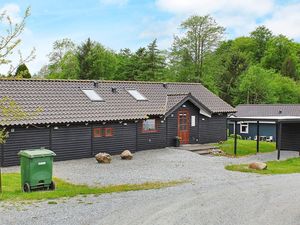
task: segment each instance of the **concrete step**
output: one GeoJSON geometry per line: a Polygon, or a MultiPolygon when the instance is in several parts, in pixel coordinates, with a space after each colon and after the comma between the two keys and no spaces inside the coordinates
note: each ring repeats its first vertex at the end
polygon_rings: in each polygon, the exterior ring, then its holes
{"type": "Polygon", "coordinates": [[[191,152],[196,153],[200,155],[206,155],[210,154],[210,151],[212,150],[199,150],[197,151],[193,151],[191,152]]]}

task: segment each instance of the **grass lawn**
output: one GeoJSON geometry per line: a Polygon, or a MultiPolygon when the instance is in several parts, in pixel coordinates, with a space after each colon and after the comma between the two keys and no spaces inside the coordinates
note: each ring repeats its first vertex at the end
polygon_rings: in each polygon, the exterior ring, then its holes
{"type": "Polygon", "coordinates": [[[272,161],[266,162],[267,164],[267,169],[265,170],[259,170],[249,169],[247,164],[229,165],[225,167],[228,170],[234,171],[247,172],[263,174],[283,174],[296,173],[300,173],[300,158],[292,158],[282,161],[272,161]]]}
{"type": "Polygon", "coordinates": [[[20,173],[5,173],[2,175],[3,189],[3,193],[0,194],[0,201],[6,200],[9,201],[35,200],[52,199],[64,197],[73,197],[79,195],[95,194],[96,195],[107,193],[119,192],[134,191],[141,190],[156,189],[173,186],[187,182],[188,181],[181,181],[159,182],[150,182],[139,184],[134,184],[114,185],[99,187],[95,187],[84,185],[77,185],[61,180],[63,179],[54,178],[56,185],[56,191],[34,191],[29,193],[25,193],[21,191],[20,178],[20,173]]]}
{"type": "MultiPolygon", "coordinates": [[[[247,155],[256,154],[256,141],[252,140],[244,140],[238,139],[237,142],[237,156],[243,156],[247,155]]],[[[234,139],[232,138],[228,138],[228,140],[221,144],[218,144],[218,147],[227,154],[230,155],[234,155],[234,139]]],[[[276,144],[273,142],[262,142],[261,140],[260,145],[260,150],[259,148],[260,153],[271,152],[275,151],[276,149],[276,144]]]]}

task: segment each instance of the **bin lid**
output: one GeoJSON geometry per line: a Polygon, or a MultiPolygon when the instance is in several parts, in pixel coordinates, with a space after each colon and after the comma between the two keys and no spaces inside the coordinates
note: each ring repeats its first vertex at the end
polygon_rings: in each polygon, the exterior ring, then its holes
{"type": "Polygon", "coordinates": [[[29,158],[46,157],[47,156],[56,156],[56,155],[53,151],[46,149],[31,149],[27,150],[22,150],[17,154],[20,156],[26,157],[29,158]]]}

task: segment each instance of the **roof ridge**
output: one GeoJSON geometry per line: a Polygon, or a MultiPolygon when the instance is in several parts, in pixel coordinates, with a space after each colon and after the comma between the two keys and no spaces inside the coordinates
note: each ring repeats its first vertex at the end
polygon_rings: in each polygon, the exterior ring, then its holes
{"type": "Polygon", "coordinates": [[[133,81],[113,80],[86,80],[66,79],[44,79],[40,78],[36,79],[16,78],[5,78],[1,77],[0,80],[1,81],[21,81],[36,82],[40,81],[41,82],[82,82],[86,83],[90,82],[109,83],[120,83],[147,84],[165,84],[184,85],[199,85],[204,86],[200,83],[180,82],[172,82],[152,81],[133,81]]]}
{"type": "Polygon", "coordinates": [[[300,106],[300,104],[298,103],[295,104],[291,103],[280,103],[270,104],[266,104],[262,103],[264,104],[240,104],[235,107],[244,106],[300,106]]]}
{"type": "Polygon", "coordinates": [[[179,96],[184,95],[188,95],[191,93],[186,92],[188,93],[167,93],[167,96],[179,96]]]}

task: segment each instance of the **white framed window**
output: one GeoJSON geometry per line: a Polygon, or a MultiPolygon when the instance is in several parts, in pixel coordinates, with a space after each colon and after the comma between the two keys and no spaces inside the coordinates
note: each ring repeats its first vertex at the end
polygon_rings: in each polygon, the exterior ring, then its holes
{"type": "Polygon", "coordinates": [[[82,90],[85,95],[92,101],[104,101],[102,97],[94,90],[90,89],[88,90],[87,88],[86,90],[82,90]]]}
{"type": "Polygon", "coordinates": [[[141,93],[134,89],[130,90],[127,90],[128,93],[137,100],[140,101],[146,101],[147,99],[146,97],[141,94],[141,93]]]}
{"type": "Polygon", "coordinates": [[[249,124],[247,123],[241,123],[240,126],[240,133],[243,133],[248,134],[249,130],[249,124]]]}

